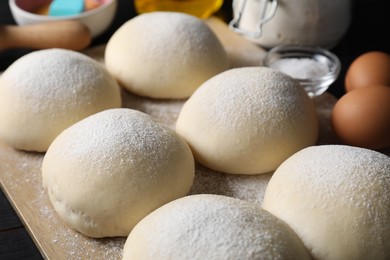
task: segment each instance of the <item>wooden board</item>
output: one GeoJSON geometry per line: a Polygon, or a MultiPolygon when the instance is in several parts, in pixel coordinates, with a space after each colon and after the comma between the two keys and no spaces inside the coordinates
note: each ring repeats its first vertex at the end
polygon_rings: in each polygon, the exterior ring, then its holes
{"type": "MultiPolygon", "coordinates": [[[[41,165],[44,154],[19,151],[0,141],[0,178],[2,187],[31,234],[43,256],[49,259],[120,259],[125,238],[117,238],[95,239],[88,238],[70,229],[66,226],[53,210],[47,195],[42,186],[41,175],[41,165]]],[[[240,176],[214,172],[201,166],[197,165],[195,182],[190,194],[208,193],[225,195],[243,199],[260,204],[267,184],[271,174],[251,176],[240,176]]],[[[142,98],[123,92],[124,107],[134,108],[150,114],[171,127],[175,121],[183,101],[159,101],[142,98]]],[[[325,95],[318,100],[318,111],[324,116],[324,111],[328,111],[327,106],[332,104],[333,96],[325,95]]],[[[321,142],[328,142],[327,135],[322,134],[321,142]]]]}
{"type": "MultiPolygon", "coordinates": [[[[121,259],[122,248],[126,238],[114,238],[94,239],[86,237],[68,228],[57,215],[51,205],[47,195],[42,186],[41,175],[41,165],[44,154],[19,151],[0,141],[0,179],[2,188],[27,228],[43,256],[48,259],[121,259]]],[[[190,194],[208,193],[226,195],[261,204],[266,186],[272,173],[262,175],[248,176],[231,175],[212,171],[197,164],[195,181],[190,194]]],[[[210,23],[221,39],[231,59],[233,66],[260,65],[265,52],[257,47],[230,33],[226,26],[217,21],[211,21],[210,23]]],[[[168,126],[173,128],[179,112],[184,101],[153,100],[139,97],[123,91],[123,107],[133,108],[142,111],[151,115],[168,126]]],[[[314,99],[320,121],[320,135],[317,144],[328,144],[337,143],[329,124],[331,110],[336,100],[332,95],[326,93],[314,99]]],[[[103,62],[104,45],[87,51],[86,54],[98,60],[103,62]]]]}

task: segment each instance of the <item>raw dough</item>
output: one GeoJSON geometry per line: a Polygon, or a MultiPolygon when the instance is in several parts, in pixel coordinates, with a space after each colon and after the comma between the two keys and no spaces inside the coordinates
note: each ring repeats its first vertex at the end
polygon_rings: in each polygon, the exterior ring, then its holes
{"type": "Polygon", "coordinates": [[[0,76],[0,138],[16,148],[25,150],[42,152],[46,151],[50,144],[60,132],[74,123],[90,115],[106,109],[120,107],[121,103],[120,90],[118,85],[101,64],[82,54],[73,51],[58,49],[49,49],[29,53],[16,61],[0,76]]]}
{"type": "Polygon", "coordinates": [[[124,247],[123,260],[138,259],[148,260],[161,259],[181,260],[186,259],[198,260],[209,259],[243,260],[256,259],[297,259],[302,260],[310,258],[302,243],[293,231],[283,222],[259,207],[251,203],[228,197],[217,195],[193,195],[176,200],[161,207],[144,218],[133,230],[128,237],[124,247]]]}
{"type": "Polygon", "coordinates": [[[274,170],[288,157],[301,149],[314,144],[318,134],[318,122],[314,105],[302,87],[291,78],[280,72],[262,67],[248,67],[229,70],[214,77],[203,84],[188,100],[184,105],[179,115],[176,126],[176,131],[186,139],[193,151],[196,160],[207,167],[221,172],[240,174],[256,174],[269,172],[274,170]]]}
{"type": "Polygon", "coordinates": [[[72,228],[88,236],[95,237],[118,236],[127,236],[133,227],[146,215],[163,204],[187,194],[193,182],[194,174],[194,160],[188,145],[175,132],[153,120],[150,116],[138,111],[129,109],[112,109],[98,113],[83,120],[68,128],[57,137],[49,148],[44,158],[42,168],[43,182],[52,203],[59,216],[72,228]]]}
{"type": "Polygon", "coordinates": [[[205,22],[193,16],[184,13],[166,12],[153,12],[140,15],[127,22],[118,29],[110,39],[106,47],[105,58],[106,65],[108,69],[126,89],[139,95],[157,98],[187,98],[206,80],[228,68],[228,59],[225,51],[221,43],[205,22]]]}
{"type": "Polygon", "coordinates": [[[325,145],[307,148],[295,154],[285,161],[275,172],[270,181],[266,190],[263,204],[264,208],[290,225],[300,237],[315,259],[390,259],[390,157],[374,151],[355,147],[335,145],[325,145]]]}

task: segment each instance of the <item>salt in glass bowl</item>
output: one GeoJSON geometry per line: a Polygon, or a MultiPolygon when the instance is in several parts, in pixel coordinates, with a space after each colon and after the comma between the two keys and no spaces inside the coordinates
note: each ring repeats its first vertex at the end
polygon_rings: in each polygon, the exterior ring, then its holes
{"type": "Polygon", "coordinates": [[[263,65],[270,68],[278,70],[290,76],[299,81],[300,85],[304,88],[310,97],[318,96],[324,93],[340,74],[341,66],[340,61],[336,55],[325,49],[315,46],[293,45],[280,45],[269,50],[263,61],[263,65]]]}
{"type": "Polygon", "coordinates": [[[96,37],[103,33],[110,25],[114,18],[116,12],[117,4],[117,0],[111,0],[96,8],[76,15],[64,16],[53,16],[43,15],[37,14],[32,11],[38,7],[48,3],[53,0],[9,0],[10,9],[14,19],[18,25],[23,25],[47,22],[53,21],[70,20],[75,20],[80,22],[87,26],[91,33],[92,37],[96,37]]]}

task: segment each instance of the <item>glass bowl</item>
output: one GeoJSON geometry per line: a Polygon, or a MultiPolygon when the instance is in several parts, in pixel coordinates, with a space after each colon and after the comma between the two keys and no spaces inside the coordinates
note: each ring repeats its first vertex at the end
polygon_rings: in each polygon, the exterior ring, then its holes
{"type": "Polygon", "coordinates": [[[340,74],[341,66],[340,61],[336,55],[325,49],[315,46],[293,45],[282,45],[270,49],[263,61],[264,66],[278,70],[290,76],[299,81],[300,85],[304,88],[310,97],[318,96],[324,93],[340,74]]]}

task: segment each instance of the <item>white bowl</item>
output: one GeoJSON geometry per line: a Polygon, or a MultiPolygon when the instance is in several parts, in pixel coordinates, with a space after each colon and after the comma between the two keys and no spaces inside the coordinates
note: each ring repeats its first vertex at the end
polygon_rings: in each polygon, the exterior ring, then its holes
{"type": "Polygon", "coordinates": [[[318,96],[325,92],[329,87],[338,77],[341,69],[341,65],[337,56],[325,49],[315,46],[293,45],[282,45],[273,48],[268,52],[263,62],[264,66],[279,70],[296,79],[306,91],[310,97],[318,96]],[[319,75],[306,75],[302,77],[304,71],[298,71],[302,69],[297,62],[306,62],[305,68],[312,72],[319,75]],[[284,62],[282,67],[280,61],[284,62]],[[319,72],[318,67],[323,70],[319,72]],[[311,65],[316,65],[321,67],[313,66],[311,65]],[[311,66],[310,68],[306,66],[311,66]]]}
{"type": "Polygon", "coordinates": [[[81,22],[88,27],[93,38],[103,33],[110,25],[115,15],[117,4],[117,0],[111,0],[100,6],[94,9],[84,12],[80,14],[68,16],[53,16],[41,15],[33,13],[32,10],[46,3],[51,2],[51,0],[38,0],[34,1],[30,0],[9,0],[9,4],[11,12],[15,20],[18,25],[23,25],[47,22],[53,21],[66,20],[75,20],[81,22]]]}

